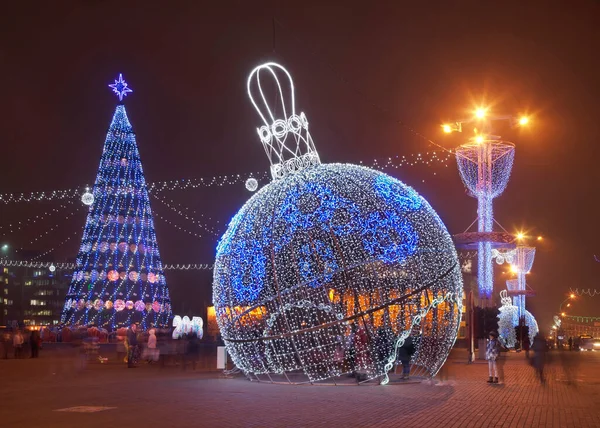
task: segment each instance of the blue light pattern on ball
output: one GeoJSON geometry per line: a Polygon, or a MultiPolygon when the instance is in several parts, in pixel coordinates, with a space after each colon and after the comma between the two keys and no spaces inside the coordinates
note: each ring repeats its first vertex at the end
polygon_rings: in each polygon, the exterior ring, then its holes
{"type": "Polygon", "coordinates": [[[214,274],[214,300],[220,330],[234,362],[247,374],[280,373],[300,370],[312,381],[327,378],[364,367],[371,377],[384,375],[384,367],[394,352],[394,341],[371,341],[385,344],[385,349],[376,351],[368,347],[359,351],[353,368],[346,358],[336,362],[341,338],[349,336],[352,323],[363,327],[374,337],[380,327],[394,331],[397,337],[420,330],[423,337],[415,363],[431,375],[439,369],[455,339],[460,317],[462,283],[457,256],[451,239],[443,224],[427,202],[413,190],[383,173],[352,165],[330,164],[310,167],[264,186],[235,215],[217,247],[214,274]]]}

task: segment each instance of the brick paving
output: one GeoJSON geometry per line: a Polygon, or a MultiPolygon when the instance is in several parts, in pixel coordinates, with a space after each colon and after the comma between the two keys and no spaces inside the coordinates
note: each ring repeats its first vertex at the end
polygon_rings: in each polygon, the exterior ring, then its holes
{"type": "Polygon", "coordinates": [[[114,358],[107,364],[92,363],[84,365],[73,355],[43,354],[39,360],[0,360],[0,427],[99,427],[116,426],[155,427],[374,427],[378,426],[399,427],[600,427],[600,353],[570,353],[578,365],[569,383],[558,352],[554,353],[553,363],[548,366],[548,382],[542,387],[522,354],[510,354],[505,365],[505,385],[487,385],[487,365],[482,363],[468,365],[463,362],[461,352],[455,352],[447,364],[450,383],[442,386],[415,382],[404,384],[397,382],[384,387],[376,385],[348,386],[296,386],[249,382],[243,377],[226,378],[218,372],[206,370],[207,361],[204,370],[183,372],[179,367],[169,366],[162,368],[144,365],[136,369],[127,369],[114,358]],[[74,413],[63,410],[77,406],[96,406],[109,408],[95,413],[74,413]]]}

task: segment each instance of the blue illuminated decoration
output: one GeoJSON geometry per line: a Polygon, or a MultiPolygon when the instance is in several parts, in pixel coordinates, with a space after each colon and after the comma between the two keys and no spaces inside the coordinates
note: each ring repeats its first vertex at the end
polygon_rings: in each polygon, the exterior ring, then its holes
{"type": "Polygon", "coordinates": [[[460,322],[463,290],[460,268],[453,242],[440,218],[424,199],[402,182],[375,170],[350,164],[322,164],[312,139],[306,115],[295,107],[294,84],[288,71],[277,63],[267,63],[253,69],[247,81],[248,94],[263,123],[256,130],[270,162],[273,181],[261,187],[241,208],[231,221],[217,248],[214,267],[213,298],[216,319],[224,342],[235,365],[252,380],[312,383],[358,372],[386,384],[401,347],[409,337],[417,349],[411,360],[412,372],[432,377],[441,367],[454,343],[460,322]]]}
{"type": "MultiPolygon", "coordinates": [[[[153,326],[167,327],[171,316],[171,303],[158,247],[146,184],[135,136],[124,106],[120,104],[116,109],[107,134],[94,186],[90,191],[93,195],[93,201],[89,208],[79,251],[61,319],[65,325],[94,325],[111,330],[138,321],[144,330],[153,326]]],[[[120,96],[132,91],[124,86],[116,86],[123,80],[121,75],[113,88],[120,96]]]]}
{"type": "Polygon", "coordinates": [[[128,86],[126,82],[123,78],[122,74],[119,74],[119,78],[117,81],[116,79],[114,84],[109,84],[108,86],[113,89],[113,91],[118,97],[120,102],[121,101],[122,101],[125,96],[129,93],[133,92],[128,86]]]}

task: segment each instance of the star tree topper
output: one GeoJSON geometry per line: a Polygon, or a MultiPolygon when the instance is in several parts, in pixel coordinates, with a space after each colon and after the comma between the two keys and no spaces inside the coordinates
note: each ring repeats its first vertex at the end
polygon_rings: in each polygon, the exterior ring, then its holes
{"type": "Polygon", "coordinates": [[[119,75],[119,79],[114,81],[116,82],[113,84],[108,85],[118,97],[121,102],[125,96],[129,93],[133,92],[128,86],[126,82],[123,78],[121,72],[119,75]]]}

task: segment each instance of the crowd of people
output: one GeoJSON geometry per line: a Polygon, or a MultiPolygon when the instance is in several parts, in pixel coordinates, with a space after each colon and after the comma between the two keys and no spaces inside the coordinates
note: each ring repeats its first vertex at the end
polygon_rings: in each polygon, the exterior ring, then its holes
{"type": "MultiPolygon", "coordinates": [[[[544,385],[546,381],[545,368],[550,361],[551,357],[549,350],[552,348],[542,334],[538,333],[534,338],[533,343],[530,348],[528,339],[526,344],[523,348],[525,351],[525,357],[534,370],[535,375],[540,384],[544,385]],[[534,352],[530,356],[530,350],[534,352]]],[[[504,364],[505,360],[504,353],[509,351],[501,343],[496,332],[491,332],[486,347],[486,360],[488,361],[489,377],[487,382],[491,384],[498,384],[504,379],[504,364]]],[[[573,354],[569,353],[559,352],[559,359],[568,383],[573,383],[574,369],[578,364],[578,358],[573,354]]],[[[569,341],[569,350],[573,350],[572,340],[569,341]]]]}
{"type": "Polygon", "coordinates": [[[26,351],[30,351],[30,358],[38,358],[42,342],[38,331],[34,330],[30,332],[15,329],[14,331],[6,330],[1,334],[1,354],[4,359],[8,359],[11,356],[16,359],[26,358],[26,351]]]}
{"type": "Polygon", "coordinates": [[[191,365],[193,371],[196,369],[200,355],[200,340],[197,334],[192,332],[182,335],[179,339],[175,340],[164,334],[157,336],[157,329],[149,329],[147,336],[143,333],[138,331],[136,324],[131,324],[127,330],[126,335],[123,339],[123,344],[126,355],[124,359],[128,368],[137,368],[140,362],[145,362],[150,365],[159,362],[159,360],[163,366],[167,357],[179,357],[176,364],[181,364],[183,370],[186,370],[188,365],[191,365]]]}

